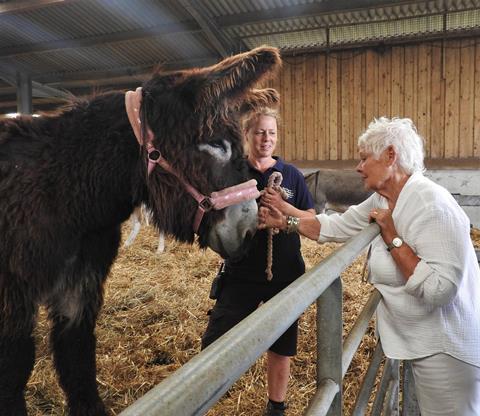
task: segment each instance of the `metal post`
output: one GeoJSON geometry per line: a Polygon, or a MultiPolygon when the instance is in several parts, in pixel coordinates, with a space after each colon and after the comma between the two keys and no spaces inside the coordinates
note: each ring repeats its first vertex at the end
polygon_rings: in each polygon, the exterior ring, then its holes
{"type": "Polygon", "coordinates": [[[416,416],[420,415],[420,413],[416,398],[415,391],[415,385],[412,370],[411,362],[406,359],[403,363],[403,395],[402,416],[416,416]]]}
{"type": "Polygon", "coordinates": [[[383,409],[383,416],[398,416],[399,406],[399,360],[392,360],[391,366],[390,379],[388,385],[385,399],[383,409]]]}
{"type": "Polygon", "coordinates": [[[330,285],[330,287],[317,299],[317,388],[325,379],[330,379],[338,385],[338,392],[335,396],[327,415],[332,416],[342,415],[342,342],[343,321],[342,318],[342,283],[340,277],[330,285]]]}
{"type": "Polygon", "coordinates": [[[375,289],[362,310],[350,332],[346,338],[343,345],[342,366],[342,378],[346,373],[366,331],[368,329],[368,325],[381,299],[381,295],[379,291],[375,289]]]}
{"type": "Polygon", "coordinates": [[[366,412],[370,396],[374,386],[377,373],[383,358],[383,350],[381,346],[381,342],[379,340],[373,354],[372,359],[369,366],[366,374],[364,378],[361,386],[360,391],[357,397],[352,416],[362,416],[366,414],[366,412]]]}
{"type": "Polygon", "coordinates": [[[17,112],[21,114],[32,114],[32,83],[31,78],[29,74],[22,72],[18,72],[16,81],[17,95],[17,112]]]}
{"type": "Polygon", "coordinates": [[[385,398],[389,385],[389,383],[392,378],[392,368],[394,365],[395,360],[389,359],[387,357],[384,367],[382,375],[377,391],[372,408],[371,416],[381,416],[384,405],[385,398]]]}

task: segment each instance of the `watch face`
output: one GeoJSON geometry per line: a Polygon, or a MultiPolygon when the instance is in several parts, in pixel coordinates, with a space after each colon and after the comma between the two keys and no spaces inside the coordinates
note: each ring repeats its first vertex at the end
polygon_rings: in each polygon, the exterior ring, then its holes
{"type": "Polygon", "coordinates": [[[392,241],[392,245],[397,248],[401,246],[403,243],[403,242],[399,237],[395,237],[392,241]]]}

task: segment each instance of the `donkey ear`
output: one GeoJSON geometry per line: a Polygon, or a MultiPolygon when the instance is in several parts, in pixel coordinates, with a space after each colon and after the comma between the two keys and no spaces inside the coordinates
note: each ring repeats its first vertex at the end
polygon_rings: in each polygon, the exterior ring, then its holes
{"type": "Polygon", "coordinates": [[[199,93],[200,102],[204,104],[217,104],[219,100],[225,99],[231,104],[235,103],[243,99],[247,93],[255,84],[260,83],[273,76],[281,65],[281,60],[279,52],[277,48],[269,47],[259,47],[248,52],[232,56],[211,67],[205,68],[199,72],[205,77],[206,81],[199,93]]]}
{"type": "Polygon", "coordinates": [[[279,106],[280,100],[280,96],[276,89],[270,88],[265,89],[254,89],[250,90],[248,94],[240,105],[238,110],[241,116],[251,112],[254,112],[263,107],[276,108],[279,106]]]}

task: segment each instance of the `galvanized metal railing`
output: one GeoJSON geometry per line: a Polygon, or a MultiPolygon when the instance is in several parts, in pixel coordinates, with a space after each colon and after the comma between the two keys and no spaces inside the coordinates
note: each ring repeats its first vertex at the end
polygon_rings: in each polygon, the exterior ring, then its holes
{"type": "MultiPolygon", "coordinates": [[[[189,416],[205,414],[258,358],[313,302],[317,301],[317,392],[306,411],[306,415],[342,415],[342,380],[380,299],[379,293],[375,290],[344,343],[342,341],[342,289],[339,275],[368,245],[379,233],[379,225],[371,224],[365,229],[262,306],[208,347],[122,412],[119,416],[189,416]]],[[[395,389],[395,383],[390,383],[390,390],[395,389]]],[[[388,384],[392,377],[385,377],[388,384]]],[[[396,398],[395,390],[390,395],[396,398]]]]}

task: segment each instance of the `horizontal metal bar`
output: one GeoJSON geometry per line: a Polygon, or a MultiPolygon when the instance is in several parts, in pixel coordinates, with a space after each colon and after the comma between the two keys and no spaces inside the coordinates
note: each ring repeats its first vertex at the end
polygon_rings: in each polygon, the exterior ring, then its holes
{"type": "Polygon", "coordinates": [[[456,194],[452,194],[452,195],[460,206],[480,206],[480,195],[470,195],[456,194]]]}
{"type": "Polygon", "coordinates": [[[256,360],[330,285],[341,273],[379,233],[378,224],[371,224],[320,263],[311,269],[225,334],[199,354],[121,413],[122,416],[154,416],[203,415],[256,360]]]}
{"type": "Polygon", "coordinates": [[[307,416],[323,416],[327,414],[334,399],[336,395],[340,390],[339,386],[334,380],[330,379],[325,379],[320,382],[316,392],[314,396],[310,402],[308,407],[304,415],[307,416]]]}
{"type": "Polygon", "coordinates": [[[379,291],[375,289],[370,296],[367,302],[362,310],[350,332],[346,338],[343,345],[342,364],[342,377],[344,377],[356,351],[368,327],[369,322],[373,314],[374,313],[381,298],[381,295],[379,291]]]}

